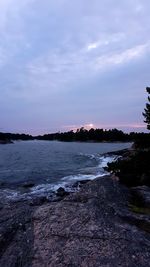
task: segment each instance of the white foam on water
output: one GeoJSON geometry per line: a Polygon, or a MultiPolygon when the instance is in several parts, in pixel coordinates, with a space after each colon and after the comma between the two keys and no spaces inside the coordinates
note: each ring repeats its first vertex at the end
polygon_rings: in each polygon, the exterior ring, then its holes
{"type": "Polygon", "coordinates": [[[101,155],[80,154],[80,155],[88,157],[92,159],[96,159],[98,163],[97,166],[93,167],[88,167],[79,171],[81,171],[81,173],[74,175],[65,176],[57,183],[49,184],[51,183],[44,184],[40,184],[31,188],[28,192],[22,193],[18,191],[7,189],[0,190],[1,199],[4,198],[14,201],[26,199],[31,199],[35,197],[47,196],[57,191],[57,189],[61,187],[65,188],[66,191],[74,192],[72,191],[78,190],[75,188],[71,186],[77,181],[86,180],[93,180],[97,178],[102,177],[109,174],[104,168],[107,167],[107,164],[114,161],[118,159],[118,156],[112,155],[113,156],[101,155]]]}
{"type": "Polygon", "coordinates": [[[100,158],[100,162],[99,167],[103,168],[107,167],[107,164],[117,160],[119,158],[115,156],[101,156],[100,158]]]}
{"type": "MultiPolygon", "coordinates": [[[[84,174],[82,173],[76,175],[72,175],[68,176],[62,178],[63,181],[72,181],[89,180],[93,180],[99,177],[102,177],[109,174],[105,169],[104,171],[104,167],[107,167],[107,164],[116,160],[118,158],[115,156],[100,156],[96,155],[82,154],[83,156],[87,156],[93,158],[91,159],[95,159],[99,161],[99,163],[97,167],[89,167],[81,170],[82,172],[87,172],[87,174],[85,173],[84,174]]],[[[80,154],[81,156],[81,153],[80,154]]]]}
{"type": "Polygon", "coordinates": [[[36,186],[32,188],[30,193],[28,194],[32,195],[37,194],[35,195],[40,195],[44,193],[48,193],[57,191],[58,188],[62,187],[66,187],[67,185],[67,183],[65,182],[61,182],[57,184],[41,184],[36,186]]]}
{"type": "Polygon", "coordinates": [[[0,198],[2,201],[5,200],[17,200],[19,197],[19,192],[14,190],[8,189],[1,189],[0,192],[0,198]]]}
{"type": "Polygon", "coordinates": [[[81,156],[87,157],[91,159],[95,159],[96,157],[97,156],[93,154],[79,153],[80,157],[81,156]]]}
{"type": "Polygon", "coordinates": [[[104,174],[100,174],[94,175],[86,174],[88,175],[84,174],[86,175],[82,174],[77,174],[79,175],[73,175],[67,176],[62,178],[63,181],[73,181],[88,180],[93,180],[98,177],[106,175],[104,174]]]}

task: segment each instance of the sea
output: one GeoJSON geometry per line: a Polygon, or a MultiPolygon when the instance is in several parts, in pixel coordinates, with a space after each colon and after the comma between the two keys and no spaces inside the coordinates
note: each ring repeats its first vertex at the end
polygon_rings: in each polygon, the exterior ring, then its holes
{"type": "Polygon", "coordinates": [[[101,177],[108,174],[104,167],[106,167],[108,162],[115,161],[118,157],[115,153],[115,151],[126,149],[131,147],[131,143],[94,143],[72,142],[46,141],[36,141],[17,141],[11,144],[0,145],[0,198],[10,199],[27,198],[31,198],[34,196],[47,196],[52,192],[56,191],[60,187],[62,187],[69,191],[74,189],[73,185],[78,181],[85,180],[92,180],[98,177],[101,177]],[[110,156],[109,152],[114,152],[110,156]]]}

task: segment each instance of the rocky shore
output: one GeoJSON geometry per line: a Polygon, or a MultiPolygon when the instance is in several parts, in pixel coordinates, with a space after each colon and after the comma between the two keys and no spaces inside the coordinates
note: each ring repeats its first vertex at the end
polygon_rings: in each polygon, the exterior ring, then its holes
{"type": "Polygon", "coordinates": [[[149,188],[143,187],[133,188],[130,190],[119,183],[115,177],[110,176],[96,179],[83,184],[78,192],[67,194],[59,190],[59,197],[51,202],[45,199],[38,199],[34,202],[30,201],[20,201],[16,202],[0,203],[0,267],[17,267],[21,266],[26,267],[67,267],[73,267],[128,266],[135,267],[140,266],[142,267],[149,266],[150,256],[150,193],[149,188]],[[141,200],[144,207],[140,207],[141,200]]]}

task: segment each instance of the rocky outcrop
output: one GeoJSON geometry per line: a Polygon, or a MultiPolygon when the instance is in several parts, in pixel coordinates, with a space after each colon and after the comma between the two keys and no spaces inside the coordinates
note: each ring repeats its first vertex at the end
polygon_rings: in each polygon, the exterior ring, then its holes
{"type": "Polygon", "coordinates": [[[40,206],[31,206],[26,203],[16,203],[4,207],[0,210],[1,226],[1,253],[0,266],[7,267],[13,266],[54,267],[96,267],[117,266],[142,267],[149,266],[150,254],[150,236],[148,232],[149,228],[142,228],[138,222],[144,218],[143,216],[147,216],[147,221],[150,215],[146,215],[134,213],[129,204],[131,197],[130,191],[115,180],[108,177],[104,177],[89,182],[82,186],[80,191],[66,196],[62,201],[46,203],[40,206]]]}
{"type": "Polygon", "coordinates": [[[32,263],[33,267],[44,266],[56,267],[71,266],[75,267],[80,266],[96,267],[103,266],[141,266],[145,267],[149,264],[150,256],[149,245],[150,247],[150,237],[147,232],[145,232],[132,223],[127,219],[132,215],[134,218],[134,214],[128,209],[128,204],[129,194],[128,190],[109,178],[100,178],[85,185],[80,192],[71,195],[67,197],[61,202],[57,203],[48,204],[37,209],[33,216],[34,234],[34,257],[32,263]]]}

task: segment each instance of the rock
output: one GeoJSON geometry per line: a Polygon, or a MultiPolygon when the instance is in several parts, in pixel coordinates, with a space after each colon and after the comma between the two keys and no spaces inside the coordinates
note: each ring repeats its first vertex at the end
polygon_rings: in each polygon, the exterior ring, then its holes
{"type": "Polygon", "coordinates": [[[82,187],[82,186],[90,181],[91,180],[88,179],[84,180],[76,181],[72,186],[72,188],[77,188],[77,189],[82,187]]]}
{"type": "MultiPolygon", "coordinates": [[[[139,266],[142,267],[149,266],[150,254],[150,235],[148,232],[148,216],[144,215],[136,214],[129,209],[129,201],[131,193],[129,189],[119,184],[119,182],[109,177],[99,178],[84,184],[78,192],[71,193],[60,201],[54,202],[45,202],[40,205],[30,205],[28,201],[4,205],[2,210],[0,210],[0,266],[5,267],[14,267],[18,266],[29,267],[39,267],[43,266],[52,267],[90,267],[123,266],[135,267],[139,266]],[[143,220],[147,223],[143,228],[143,220]]],[[[58,192],[62,195],[66,194],[64,188],[59,188],[58,192]]]]}
{"type": "Polygon", "coordinates": [[[150,253],[149,247],[150,245],[150,235],[143,229],[139,226],[136,220],[126,220],[128,217],[135,216],[128,208],[128,200],[130,195],[130,191],[112,179],[104,177],[90,182],[84,185],[79,192],[71,194],[59,202],[44,205],[36,210],[33,217],[34,229],[34,257],[32,263],[32,267],[40,267],[41,265],[51,267],[63,267],[70,266],[74,267],[83,266],[87,267],[123,266],[121,267],[129,266],[134,267],[138,266],[143,267],[149,265],[150,253]]]}
{"type": "Polygon", "coordinates": [[[41,205],[46,202],[48,202],[48,201],[47,197],[43,196],[39,197],[36,197],[29,201],[29,205],[32,206],[37,206],[41,205]]]}
{"type": "Polygon", "coordinates": [[[24,184],[21,186],[24,188],[31,188],[35,186],[35,183],[31,182],[28,182],[24,184]]]}
{"type": "Polygon", "coordinates": [[[65,189],[61,187],[57,189],[56,196],[64,198],[62,197],[64,197],[70,194],[68,193],[70,192],[65,191],[65,189]]]}
{"type": "Polygon", "coordinates": [[[32,249],[34,237],[33,235],[32,220],[31,218],[32,214],[32,208],[27,205],[28,204],[21,202],[23,203],[18,203],[6,205],[5,204],[2,210],[0,210],[0,249],[0,267],[9,267],[22,266],[27,267],[31,266],[32,256],[32,249]],[[31,241],[27,244],[27,240],[31,241]]]}
{"type": "Polygon", "coordinates": [[[141,186],[135,187],[131,189],[132,197],[132,203],[133,201],[136,205],[137,203],[137,206],[142,206],[150,209],[150,187],[146,186],[142,185],[144,186],[141,186]]]}
{"type": "Polygon", "coordinates": [[[0,182],[0,187],[4,187],[6,185],[5,182],[0,182]]]}
{"type": "Polygon", "coordinates": [[[147,174],[143,173],[140,179],[140,184],[145,185],[150,185],[149,179],[150,181],[149,176],[149,174],[147,174]]]}
{"type": "Polygon", "coordinates": [[[121,156],[127,156],[131,153],[131,149],[121,149],[123,150],[114,151],[106,153],[105,155],[110,156],[114,155],[121,156]]]}

